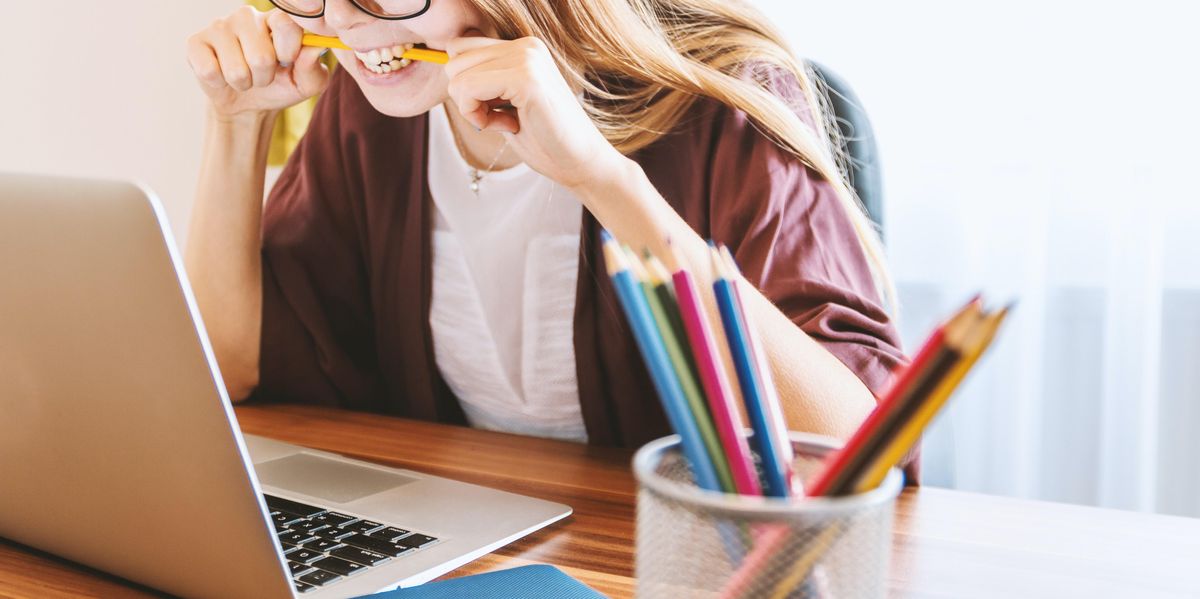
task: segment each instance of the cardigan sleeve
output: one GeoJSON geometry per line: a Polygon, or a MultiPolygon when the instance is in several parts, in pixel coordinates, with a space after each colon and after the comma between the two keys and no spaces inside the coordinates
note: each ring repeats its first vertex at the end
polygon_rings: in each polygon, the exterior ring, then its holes
{"type": "Polygon", "coordinates": [[[845,206],[830,183],[759,132],[743,112],[721,108],[709,158],[712,175],[709,182],[710,217],[713,238],[728,245],[745,276],[793,322],[843,362],[877,395],[883,391],[893,369],[905,362],[895,325],[883,305],[868,260],[845,206]]]}
{"type": "Polygon", "coordinates": [[[368,284],[358,224],[362,187],[346,179],[347,167],[342,150],[340,105],[350,78],[336,76],[317,105],[311,125],[273,187],[264,210],[262,260],[263,296],[259,383],[251,399],[352,407],[374,395],[378,382],[368,284]]]}

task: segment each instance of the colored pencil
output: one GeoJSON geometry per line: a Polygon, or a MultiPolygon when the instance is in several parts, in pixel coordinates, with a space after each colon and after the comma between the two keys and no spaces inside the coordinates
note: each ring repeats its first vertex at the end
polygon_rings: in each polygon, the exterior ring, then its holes
{"type": "Polygon", "coordinates": [[[727,278],[730,282],[736,304],[749,340],[749,348],[766,403],[765,412],[770,425],[776,433],[775,439],[780,440],[776,445],[784,477],[788,484],[789,494],[803,494],[803,489],[798,478],[794,476],[792,465],[795,457],[777,388],[774,382],[766,352],[761,343],[761,338],[747,309],[743,289],[744,284],[740,270],[726,245],[718,245],[718,251],[727,269],[727,278]]]}
{"type": "Polygon", "coordinates": [[[734,393],[719,355],[706,310],[694,280],[675,251],[672,247],[667,256],[682,321],[708,402],[708,406],[727,458],[737,492],[746,495],[761,495],[762,491],[735,403],[734,393]]]}
{"type": "Polygon", "coordinates": [[[697,425],[691,414],[679,382],[673,371],[670,359],[658,333],[646,301],[630,271],[624,253],[608,233],[603,231],[603,247],[607,270],[645,363],[671,426],[680,437],[681,449],[690,466],[697,485],[702,489],[720,491],[720,484],[697,425]]]}
{"type": "Polygon", "coordinates": [[[784,463],[784,454],[780,447],[786,444],[790,449],[790,443],[786,436],[781,438],[776,427],[771,422],[771,409],[752,351],[748,329],[737,301],[736,288],[716,247],[710,247],[714,278],[713,288],[726,337],[742,392],[743,400],[753,433],[750,443],[756,449],[761,461],[764,495],[776,497],[788,497],[791,493],[791,463],[784,463]]]}
{"type": "Polygon", "coordinates": [[[969,338],[964,340],[963,357],[951,372],[919,407],[874,459],[855,485],[856,492],[867,491],[881,484],[889,469],[900,461],[919,440],[923,432],[945,405],[949,398],[991,343],[1003,322],[1011,310],[1010,306],[988,315],[971,332],[969,338]]]}
{"type": "MultiPolygon", "coordinates": [[[[629,260],[636,265],[632,270],[641,284],[648,305],[686,399],[688,407],[700,433],[707,452],[716,472],[722,490],[728,493],[736,492],[729,466],[714,427],[688,353],[685,349],[682,327],[673,293],[668,286],[668,280],[657,275],[650,259],[642,263],[634,253],[627,249],[629,260]]],[[[660,272],[666,271],[658,264],[660,272]]]]}
{"type": "Polygon", "coordinates": [[[847,486],[853,461],[861,459],[868,444],[882,433],[888,424],[894,422],[904,405],[916,398],[916,392],[922,381],[929,381],[932,371],[938,367],[937,362],[941,361],[943,370],[948,356],[942,352],[946,330],[950,322],[959,322],[980,309],[978,299],[973,299],[950,319],[936,328],[909,365],[900,376],[896,378],[877,406],[841,449],[829,455],[820,468],[807,483],[807,493],[812,496],[832,495],[837,490],[847,486]]]}
{"type": "MultiPolygon", "coordinates": [[[[866,469],[851,481],[852,492],[861,493],[879,487],[888,473],[919,440],[921,435],[989,345],[1010,310],[1009,306],[990,314],[982,314],[978,300],[974,300],[961,312],[967,315],[952,319],[943,327],[944,347],[958,356],[949,372],[934,376],[935,382],[931,389],[919,391],[914,401],[915,409],[908,410],[878,436],[883,442],[865,451],[868,458],[866,469]]],[[[807,577],[812,568],[807,558],[810,554],[821,554],[829,544],[821,541],[835,529],[824,530],[803,557],[794,564],[776,587],[772,597],[782,599],[798,584],[807,577]]],[[[763,548],[763,552],[778,552],[783,542],[772,539],[772,546],[763,548]]],[[[739,569],[738,575],[751,576],[757,572],[742,573],[739,569]]],[[[755,551],[747,556],[747,563],[755,551]]]]}
{"type": "MultiPolygon", "coordinates": [[[[442,64],[446,64],[449,59],[448,54],[443,51],[420,48],[410,48],[396,58],[405,58],[413,60],[442,64]]],[[[302,37],[302,45],[305,46],[347,50],[354,50],[336,37],[305,33],[302,37]]]]}

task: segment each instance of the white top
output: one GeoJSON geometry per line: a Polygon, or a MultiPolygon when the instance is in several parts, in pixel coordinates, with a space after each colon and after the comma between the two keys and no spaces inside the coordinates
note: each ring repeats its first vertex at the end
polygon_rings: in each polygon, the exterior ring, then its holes
{"type": "Polygon", "coordinates": [[[460,154],[443,107],[439,104],[429,112],[428,181],[436,212],[433,234],[433,280],[430,322],[438,370],[460,402],[472,427],[580,441],[587,440],[579,402],[573,338],[573,326],[582,211],[579,201],[525,164],[484,175],[477,196],[470,188],[469,166],[460,154]]]}

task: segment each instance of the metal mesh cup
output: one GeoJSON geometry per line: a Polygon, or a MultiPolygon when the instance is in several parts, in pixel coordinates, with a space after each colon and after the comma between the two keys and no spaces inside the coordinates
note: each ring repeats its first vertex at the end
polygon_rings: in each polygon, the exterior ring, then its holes
{"type": "MultiPolygon", "coordinates": [[[[773,498],[732,495],[698,489],[680,449],[678,436],[671,436],[648,443],[636,453],[633,466],[638,481],[636,569],[638,598],[695,597],[796,599],[872,598],[885,596],[894,504],[902,486],[902,475],[893,468],[881,486],[867,493],[835,498],[773,498]]],[[[796,455],[795,472],[805,480],[813,473],[824,455],[838,446],[831,438],[794,432],[790,435],[796,455]]]]}

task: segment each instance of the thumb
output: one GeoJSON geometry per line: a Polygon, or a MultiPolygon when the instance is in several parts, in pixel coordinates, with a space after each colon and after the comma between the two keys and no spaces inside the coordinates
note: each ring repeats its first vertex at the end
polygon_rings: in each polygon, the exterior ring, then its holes
{"type": "Polygon", "coordinates": [[[311,97],[323,91],[328,83],[330,75],[329,70],[320,60],[327,50],[319,47],[304,47],[300,52],[293,67],[293,78],[298,91],[306,97],[311,97]]]}

